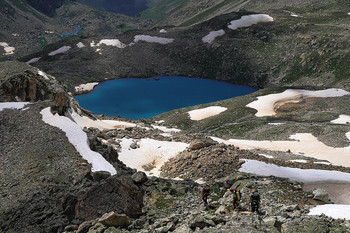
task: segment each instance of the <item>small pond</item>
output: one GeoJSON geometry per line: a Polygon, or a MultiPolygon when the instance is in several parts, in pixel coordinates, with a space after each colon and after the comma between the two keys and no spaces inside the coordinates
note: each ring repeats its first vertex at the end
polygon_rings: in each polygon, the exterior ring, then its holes
{"type": "Polygon", "coordinates": [[[101,114],[119,116],[126,118],[133,119],[147,118],[175,109],[201,104],[213,102],[234,97],[249,94],[258,90],[252,87],[232,84],[226,82],[208,79],[204,79],[173,76],[157,76],[157,78],[149,78],[145,79],[137,78],[120,79],[107,81],[103,82],[96,86],[92,92],[83,95],[75,96],[75,98],[83,108],[90,110],[95,114],[101,114]]]}

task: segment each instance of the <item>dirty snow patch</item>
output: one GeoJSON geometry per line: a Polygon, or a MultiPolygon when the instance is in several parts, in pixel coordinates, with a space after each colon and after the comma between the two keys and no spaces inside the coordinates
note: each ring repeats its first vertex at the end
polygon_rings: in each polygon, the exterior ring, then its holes
{"type": "Polygon", "coordinates": [[[343,219],[350,220],[350,205],[329,204],[328,204],[324,205],[320,205],[310,209],[310,211],[308,215],[319,215],[324,214],[329,217],[331,217],[335,219],[343,219]]]}
{"type": "Polygon", "coordinates": [[[70,115],[71,118],[82,128],[86,127],[89,128],[97,128],[101,130],[108,130],[120,128],[118,129],[124,129],[130,127],[135,127],[138,125],[131,123],[122,121],[108,120],[94,120],[90,118],[85,116],[81,116],[77,113],[73,111],[70,115]]]}
{"type": "Polygon", "coordinates": [[[338,124],[345,124],[350,123],[350,116],[346,115],[340,115],[339,118],[335,119],[336,120],[331,121],[331,123],[338,124]]]}
{"type": "Polygon", "coordinates": [[[227,28],[229,28],[233,30],[240,29],[238,28],[248,27],[254,24],[260,23],[263,22],[270,22],[275,20],[270,16],[265,14],[253,14],[251,15],[242,16],[240,19],[231,21],[227,28]]]}
{"type": "Polygon", "coordinates": [[[316,91],[312,91],[296,89],[288,89],[284,92],[275,94],[271,94],[264,96],[257,97],[258,99],[245,106],[258,110],[256,114],[257,117],[272,116],[276,114],[275,109],[284,104],[294,102],[299,102],[301,98],[314,97],[320,97],[324,98],[329,97],[339,97],[349,95],[350,93],[341,89],[336,89],[333,88],[324,90],[316,91]]]}
{"type": "Polygon", "coordinates": [[[158,129],[164,132],[165,133],[179,132],[181,131],[180,129],[172,128],[168,128],[164,126],[162,126],[152,125],[153,128],[158,129]]]}
{"type": "Polygon", "coordinates": [[[212,106],[206,108],[194,110],[188,112],[191,120],[195,120],[197,121],[211,117],[219,114],[227,110],[227,108],[219,106],[212,106]]]}
{"type": "Polygon", "coordinates": [[[26,62],[26,64],[30,64],[38,62],[41,58],[42,57],[36,57],[38,58],[33,58],[26,62]]]}
{"type": "Polygon", "coordinates": [[[20,109],[24,108],[25,105],[30,104],[29,102],[4,102],[0,103],[0,111],[1,111],[5,109],[20,109]]]}
{"type": "Polygon", "coordinates": [[[12,47],[7,44],[9,43],[4,42],[0,42],[0,47],[1,45],[4,49],[5,53],[2,55],[10,55],[14,54],[15,47],[12,47]]]}
{"type": "MultiPolygon", "coordinates": [[[[289,151],[294,154],[299,154],[308,157],[312,157],[321,160],[325,160],[330,162],[334,165],[350,167],[350,146],[341,148],[336,148],[328,146],[318,140],[316,137],[309,133],[298,133],[290,136],[290,141],[278,141],[264,140],[260,141],[250,140],[233,139],[225,140],[215,137],[210,137],[214,140],[220,143],[224,143],[229,145],[233,145],[242,149],[251,150],[256,150],[256,149],[272,151],[279,151],[284,152],[289,151]]],[[[345,135],[349,138],[350,136],[350,132],[345,135]]]]}
{"type": "Polygon", "coordinates": [[[221,29],[222,30],[215,31],[211,31],[209,34],[202,38],[202,41],[205,43],[209,43],[209,44],[213,42],[216,38],[224,35],[225,33],[225,31],[221,29]]]}
{"type": "Polygon", "coordinates": [[[134,38],[134,42],[136,43],[140,41],[143,41],[151,43],[168,44],[173,42],[175,40],[171,38],[166,38],[154,36],[142,35],[136,35],[134,38]]]}
{"type": "Polygon", "coordinates": [[[75,45],[79,48],[82,48],[87,47],[81,42],[80,42],[75,45]]]}
{"type": "Polygon", "coordinates": [[[328,183],[345,183],[350,184],[350,173],[341,172],[337,171],[321,170],[313,169],[302,169],[298,168],[282,167],[272,164],[268,164],[264,162],[253,160],[244,159],[245,162],[238,171],[242,172],[251,173],[263,176],[272,176],[284,178],[288,178],[292,180],[304,183],[313,183],[317,182],[328,183]]]}
{"type": "Polygon", "coordinates": [[[100,83],[97,82],[91,82],[93,83],[80,84],[80,85],[75,87],[75,91],[78,92],[82,92],[89,91],[93,90],[94,87],[100,83]]]}
{"type": "Polygon", "coordinates": [[[81,129],[79,125],[78,125],[67,117],[61,116],[57,114],[53,115],[50,110],[50,107],[44,109],[40,112],[42,115],[44,122],[50,125],[58,128],[65,132],[69,142],[73,145],[83,158],[87,160],[92,166],[92,171],[108,171],[113,175],[117,173],[115,168],[100,154],[91,150],[88,144],[88,139],[86,133],[81,129]]]}
{"type": "Polygon", "coordinates": [[[58,54],[64,53],[71,49],[71,47],[69,46],[64,46],[56,50],[49,53],[48,55],[50,56],[54,56],[58,54]]]}
{"type": "Polygon", "coordinates": [[[115,139],[118,141],[120,140],[120,144],[122,148],[118,158],[120,160],[128,166],[138,170],[143,171],[149,175],[151,174],[156,176],[160,176],[160,169],[163,164],[171,158],[175,156],[179,153],[185,150],[189,145],[185,143],[180,142],[176,142],[160,141],[146,138],[138,140],[132,139],[128,139],[125,138],[121,139],[115,139]],[[130,147],[130,145],[136,142],[140,148],[132,149],[130,147]],[[144,166],[150,166],[155,167],[149,171],[145,171],[144,166]]]}

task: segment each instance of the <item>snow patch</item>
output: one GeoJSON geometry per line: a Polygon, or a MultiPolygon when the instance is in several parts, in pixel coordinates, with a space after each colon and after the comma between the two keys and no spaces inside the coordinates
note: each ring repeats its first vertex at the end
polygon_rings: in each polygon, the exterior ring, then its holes
{"type": "Polygon", "coordinates": [[[204,119],[217,115],[227,110],[227,108],[219,106],[212,106],[206,108],[189,111],[188,114],[190,115],[190,119],[198,121],[204,119]]]}
{"type": "Polygon", "coordinates": [[[38,62],[41,58],[42,57],[36,57],[38,58],[33,58],[26,62],[26,64],[30,64],[38,62]]]}
{"type": "Polygon", "coordinates": [[[260,23],[263,22],[270,22],[275,20],[270,16],[265,14],[253,14],[251,15],[242,16],[240,19],[231,21],[227,28],[229,28],[233,30],[240,29],[238,28],[248,27],[254,24],[260,23]]]}
{"type": "Polygon", "coordinates": [[[80,42],[75,45],[79,48],[82,48],[87,47],[81,42],[80,42]]]}
{"type": "Polygon", "coordinates": [[[12,47],[7,44],[9,43],[4,42],[0,42],[0,47],[1,45],[4,49],[5,53],[2,55],[10,55],[14,54],[15,47],[12,47]]]}
{"type": "Polygon", "coordinates": [[[209,34],[202,38],[202,41],[205,43],[209,43],[209,44],[213,42],[216,38],[224,35],[225,33],[225,32],[222,28],[221,30],[215,31],[211,31],[209,34]]]}
{"type": "Polygon", "coordinates": [[[300,16],[294,13],[291,13],[291,16],[294,17],[300,17],[300,16]]]}
{"type": "Polygon", "coordinates": [[[38,74],[45,78],[46,80],[50,80],[50,79],[46,73],[40,70],[38,70],[38,74]]]}
{"type": "Polygon", "coordinates": [[[350,184],[350,173],[341,172],[337,171],[321,170],[313,169],[302,169],[296,168],[282,167],[272,164],[268,164],[264,162],[253,160],[244,159],[245,162],[239,170],[241,172],[251,173],[263,176],[272,176],[284,178],[288,178],[292,180],[304,183],[314,183],[318,182],[327,183],[343,183],[350,184]]]}
{"type": "Polygon", "coordinates": [[[56,50],[49,53],[48,55],[50,56],[54,56],[58,54],[64,53],[71,49],[71,47],[69,46],[64,46],[56,50]]]}
{"type": "Polygon", "coordinates": [[[143,41],[151,43],[168,44],[173,42],[175,40],[171,38],[166,38],[154,36],[142,35],[136,35],[134,38],[134,42],[136,43],[140,41],[143,41]]]}
{"type": "Polygon", "coordinates": [[[119,48],[124,48],[127,46],[118,39],[102,39],[96,46],[98,47],[102,45],[103,44],[107,46],[113,46],[119,48]]]}
{"type": "Polygon", "coordinates": [[[289,162],[293,162],[302,163],[308,163],[308,161],[306,160],[298,159],[300,160],[296,159],[298,160],[289,160],[289,162]]]}
{"type": "Polygon", "coordinates": [[[75,87],[75,91],[78,92],[89,91],[93,90],[94,87],[100,83],[96,82],[91,82],[93,83],[80,84],[80,85],[75,87]]]}
{"type": "Polygon", "coordinates": [[[78,125],[67,117],[61,116],[57,114],[53,115],[50,110],[50,107],[44,109],[40,112],[42,115],[44,122],[50,125],[58,128],[65,132],[69,142],[73,145],[83,158],[87,160],[92,166],[92,171],[108,171],[113,175],[117,173],[115,168],[107,161],[106,161],[102,155],[98,153],[91,150],[88,144],[88,139],[86,133],[81,129],[79,125],[78,125]]]}
{"type": "Polygon", "coordinates": [[[273,159],[274,157],[270,155],[262,154],[258,154],[260,155],[270,159],[273,159]]]}
{"type": "Polygon", "coordinates": [[[30,104],[30,102],[1,102],[0,105],[0,111],[4,110],[5,109],[21,109],[28,104],[30,104]]]}
{"type": "MultiPolygon", "coordinates": [[[[242,149],[251,150],[259,149],[262,150],[276,151],[280,151],[284,152],[289,151],[294,154],[301,154],[307,157],[312,157],[321,160],[325,160],[330,162],[335,165],[350,167],[350,146],[342,148],[336,148],[328,146],[321,142],[315,137],[311,134],[307,133],[299,133],[290,136],[291,141],[275,141],[265,140],[261,141],[247,140],[233,139],[225,140],[215,137],[210,137],[214,140],[220,143],[224,143],[229,145],[233,145],[242,149]]],[[[350,136],[350,132],[345,135],[349,138],[350,136]]]]}
{"type": "Polygon", "coordinates": [[[350,205],[329,204],[328,204],[324,205],[320,205],[315,207],[311,209],[308,215],[319,215],[324,214],[335,219],[343,219],[350,220],[350,205]]]}
{"type": "Polygon", "coordinates": [[[256,116],[258,117],[271,116],[276,115],[275,109],[282,105],[286,103],[297,102],[302,98],[311,97],[320,97],[324,98],[329,97],[339,97],[349,95],[350,93],[341,89],[336,89],[333,88],[324,90],[316,91],[312,91],[296,89],[288,89],[284,92],[275,94],[271,94],[264,96],[256,97],[259,99],[252,102],[245,106],[258,110],[257,111],[256,116]]]}
{"type": "Polygon", "coordinates": [[[152,125],[153,128],[158,129],[164,132],[165,133],[179,132],[181,131],[180,129],[172,128],[168,128],[164,126],[162,126],[152,125]]]}
{"type": "Polygon", "coordinates": [[[118,158],[129,167],[136,169],[140,171],[143,171],[149,175],[151,174],[156,176],[160,176],[160,167],[167,161],[171,158],[175,156],[179,153],[185,150],[189,145],[185,143],[177,142],[160,141],[146,138],[138,140],[124,138],[120,140],[120,144],[122,148],[118,158]],[[130,149],[130,145],[136,141],[140,148],[130,149]],[[155,167],[149,171],[144,170],[143,165],[155,167]]]}
{"type": "Polygon", "coordinates": [[[345,124],[350,123],[350,116],[346,115],[340,115],[339,118],[335,119],[336,120],[331,121],[331,123],[338,124],[345,124]]]}
{"type": "Polygon", "coordinates": [[[17,33],[12,33],[12,36],[17,37],[19,37],[19,34],[17,33]]]}
{"type": "Polygon", "coordinates": [[[70,115],[71,118],[82,128],[86,127],[89,128],[94,127],[92,128],[97,128],[101,130],[107,130],[119,128],[124,129],[128,127],[136,127],[137,125],[132,123],[120,121],[110,120],[93,120],[88,117],[84,116],[81,116],[77,113],[73,111],[70,115]]]}
{"type": "Polygon", "coordinates": [[[162,29],[158,32],[162,33],[166,33],[168,32],[164,29],[162,29]]]}
{"type": "Polygon", "coordinates": [[[322,164],[327,165],[331,165],[331,163],[327,162],[313,162],[316,164],[322,164]]]}

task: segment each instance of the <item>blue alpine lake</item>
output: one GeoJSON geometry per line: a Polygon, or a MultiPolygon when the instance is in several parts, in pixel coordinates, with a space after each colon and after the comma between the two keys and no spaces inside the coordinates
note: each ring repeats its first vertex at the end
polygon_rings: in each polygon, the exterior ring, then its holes
{"type": "Polygon", "coordinates": [[[158,76],[155,78],[132,78],[112,80],[103,82],[96,86],[93,91],[87,94],[75,96],[75,98],[83,108],[90,110],[95,114],[101,114],[119,116],[126,118],[133,119],[148,118],[174,109],[212,102],[248,94],[258,90],[252,87],[232,84],[222,81],[207,79],[193,78],[174,76],[158,76]]]}

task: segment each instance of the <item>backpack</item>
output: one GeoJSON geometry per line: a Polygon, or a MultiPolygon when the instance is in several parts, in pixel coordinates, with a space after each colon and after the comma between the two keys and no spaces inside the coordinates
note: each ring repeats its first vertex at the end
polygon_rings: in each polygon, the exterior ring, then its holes
{"type": "Polygon", "coordinates": [[[251,196],[252,202],[257,203],[259,202],[260,198],[260,196],[258,192],[253,192],[251,196]]]}
{"type": "Polygon", "coordinates": [[[236,190],[235,192],[236,198],[238,201],[241,199],[241,195],[240,191],[236,190]]]}
{"type": "Polygon", "coordinates": [[[208,194],[210,193],[210,189],[209,185],[205,185],[202,189],[203,193],[208,194]]]}

